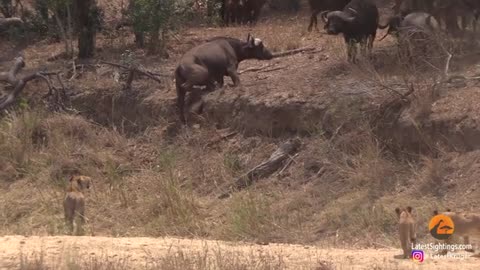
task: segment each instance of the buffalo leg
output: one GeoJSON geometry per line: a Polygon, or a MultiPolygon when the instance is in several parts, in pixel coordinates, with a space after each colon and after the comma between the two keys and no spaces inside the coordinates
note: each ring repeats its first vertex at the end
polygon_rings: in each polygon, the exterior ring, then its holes
{"type": "Polygon", "coordinates": [[[186,124],[186,121],[184,113],[184,109],[185,97],[186,92],[185,89],[181,88],[177,89],[177,107],[180,120],[183,123],[181,124],[186,124]]]}
{"type": "Polygon", "coordinates": [[[356,60],[356,45],[354,41],[353,40],[349,40],[345,43],[347,44],[347,49],[348,61],[354,63],[356,60]]]}
{"type": "Polygon", "coordinates": [[[367,50],[368,50],[367,52],[369,57],[372,57],[373,53],[373,44],[375,39],[375,35],[370,35],[369,37],[368,35],[367,42],[367,50]]]}
{"type": "Polygon", "coordinates": [[[221,88],[224,86],[224,79],[222,75],[221,77],[217,78],[218,87],[221,88]]]}
{"type": "Polygon", "coordinates": [[[227,69],[227,73],[231,78],[233,82],[233,86],[235,87],[239,85],[240,85],[240,80],[237,71],[235,67],[231,67],[227,69]]]}
{"type": "Polygon", "coordinates": [[[360,46],[361,54],[364,56],[368,55],[367,54],[367,46],[368,40],[367,38],[363,38],[360,42],[360,46]]]}
{"type": "Polygon", "coordinates": [[[310,20],[310,23],[308,27],[308,31],[311,32],[313,27],[314,25],[315,27],[315,29],[318,30],[317,23],[317,16],[320,11],[318,10],[314,10],[312,13],[310,20]]]}

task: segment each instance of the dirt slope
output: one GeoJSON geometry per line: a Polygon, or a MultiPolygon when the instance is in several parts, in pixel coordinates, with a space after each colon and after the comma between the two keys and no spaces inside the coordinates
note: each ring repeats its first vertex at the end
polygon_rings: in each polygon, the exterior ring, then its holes
{"type": "Polygon", "coordinates": [[[205,254],[210,258],[216,257],[243,258],[251,260],[255,257],[278,259],[283,262],[280,268],[285,269],[320,269],[321,262],[331,262],[336,269],[449,269],[477,269],[480,262],[478,258],[470,257],[463,259],[436,259],[426,258],[423,264],[414,263],[410,260],[404,260],[393,258],[401,252],[397,249],[368,249],[356,250],[323,248],[311,246],[273,244],[267,245],[259,245],[240,243],[186,239],[172,238],[119,238],[97,237],[70,237],[66,236],[44,237],[34,236],[30,237],[16,236],[5,236],[0,238],[0,269],[14,269],[19,263],[21,258],[31,257],[33,253],[44,252],[44,263],[59,266],[67,257],[72,258],[72,252],[83,257],[93,256],[105,258],[105,260],[128,258],[131,267],[144,268],[149,259],[165,258],[169,255],[182,253],[186,255],[205,254]]]}

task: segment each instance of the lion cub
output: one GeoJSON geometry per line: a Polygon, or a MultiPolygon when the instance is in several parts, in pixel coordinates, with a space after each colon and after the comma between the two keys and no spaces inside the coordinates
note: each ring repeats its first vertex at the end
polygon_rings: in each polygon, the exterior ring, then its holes
{"type": "Polygon", "coordinates": [[[82,227],[85,222],[85,198],[83,192],[83,190],[91,188],[90,187],[91,178],[87,176],[75,175],[69,179],[69,183],[67,187],[66,194],[63,205],[64,209],[66,225],[69,232],[73,234],[74,229],[73,224],[76,213],[79,217],[80,222],[77,225],[77,234],[81,234],[82,230],[82,227]]]}
{"type": "MultiPolygon", "coordinates": [[[[465,213],[453,212],[448,208],[447,212],[440,213],[447,216],[451,218],[453,222],[454,226],[454,231],[453,236],[458,237],[463,237],[464,243],[466,245],[470,244],[469,237],[474,236],[480,237],[480,214],[472,213],[465,213]]],[[[452,243],[453,241],[452,237],[451,237],[445,241],[448,244],[452,243]]],[[[474,249],[465,249],[469,252],[474,252],[474,249]]],[[[434,210],[434,215],[439,215],[438,211],[434,210]]],[[[443,253],[447,253],[446,249],[443,253]]]]}
{"type": "Polygon", "coordinates": [[[416,242],[416,222],[412,214],[412,207],[409,206],[405,209],[396,208],[395,211],[399,218],[399,228],[400,240],[403,251],[403,255],[405,259],[411,257],[412,245],[415,246],[416,242]]]}

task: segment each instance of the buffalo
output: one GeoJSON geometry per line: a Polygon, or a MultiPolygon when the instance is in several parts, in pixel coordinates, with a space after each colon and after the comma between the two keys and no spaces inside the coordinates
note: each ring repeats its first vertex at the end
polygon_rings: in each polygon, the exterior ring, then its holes
{"type": "Polygon", "coordinates": [[[356,45],[360,43],[363,54],[367,49],[370,54],[373,47],[373,43],[375,39],[379,20],[379,14],[377,6],[369,0],[353,0],[341,11],[322,12],[321,17],[325,24],[324,28],[329,35],[337,35],[342,33],[347,47],[348,60],[352,62],[356,62],[356,45]]]}
{"type": "Polygon", "coordinates": [[[310,23],[308,27],[308,32],[312,31],[313,26],[317,30],[318,30],[317,25],[318,24],[317,20],[317,16],[320,12],[325,11],[332,11],[341,10],[352,0],[309,0],[309,5],[311,10],[311,14],[310,23]]]}
{"type": "Polygon", "coordinates": [[[194,86],[205,86],[207,91],[213,91],[217,82],[221,88],[224,83],[224,76],[229,76],[233,82],[233,86],[239,86],[240,80],[237,71],[238,66],[241,61],[249,59],[268,60],[272,59],[273,55],[264,45],[261,39],[255,38],[249,34],[246,41],[242,41],[238,39],[225,37],[217,37],[212,39],[205,43],[195,47],[186,52],[182,57],[175,71],[175,76],[177,95],[177,104],[180,120],[184,125],[186,122],[184,111],[185,96],[187,92],[192,92],[194,86]]]}

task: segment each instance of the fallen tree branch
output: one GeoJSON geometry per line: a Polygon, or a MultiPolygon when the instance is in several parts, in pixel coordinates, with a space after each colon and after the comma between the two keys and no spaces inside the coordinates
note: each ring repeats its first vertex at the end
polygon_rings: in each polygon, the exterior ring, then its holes
{"type": "MultiPolygon", "coordinates": [[[[128,66],[116,63],[109,62],[105,61],[101,61],[100,63],[109,65],[125,69],[129,71],[130,71],[128,79],[125,88],[130,89],[134,77],[134,73],[139,73],[159,83],[163,83],[162,82],[158,77],[157,79],[158,74],[148,71],[139,68],[134,66],[128,66]]],[[[161,75],[166,77],[168,76],[166,75],[161,75]]]]}
{"type": "Polygon", "coordinates": [[[448,79],[449,75],[450,62],[453,56],[451,53],[447,52],[446,52],[448,56],[447,57],[447,58],[444,70],[444,75],[446,79],[447,77],[448,79]]]}
{"type": "Polygon", "coordinates": [[[273,54],[273,58],[283,57],[292,55],[304,52],[312,51],[316,49],[315,48],[309,47],[306,47],[302,48],[286,51],[273,54]]]}
{"type": "Polygon", "coordinates": [[[27,75],[23,77],[19,77],[18,74],[25,66],[24,57],[17,57],[14,62],[12,68],[7,72],[0,72],[0,82],[5,82],[13,87],[13,90],[5,97],[0,98],[0,111],[6,108],[13,103],[23,90],[28,82],[35,79],[40,79],[44,80],[47,84],[49,91],[46,96],[50,96],[55,89],[47,76],[52,75],[59,74],[52,72],[37,72],[27,75]]]}
{"type": "Polygon", "coordinates": [[[297,153],[293,156],[289,156],[289,160],[283,168],[279,171],[278,175],[281,176],[286,169],[295,161],[295,158],[300,154],[298,153],[297,153]]]}
{"type": "Polygon", "coordinates": [[[12,25],[22,25],[23,23],[23,21],[19,18],[11,17],[13,18],[0,18],[0,27],[8,27],[12,25]]]}
{"type": "Polygon", "coordinates": [[[229,189],[227,192],[219,196],[219,199],[221,199],[229,197],[231,193],[240,190],[249,186],[259,179],[269,176],[281,167],[285,160],[298,151],[301,145],[301,141],[297,138],[295,139],[290,139],[282,144],[270,157],[270,158],[252,169],[245,174],[238,178],[229,189]]]}

